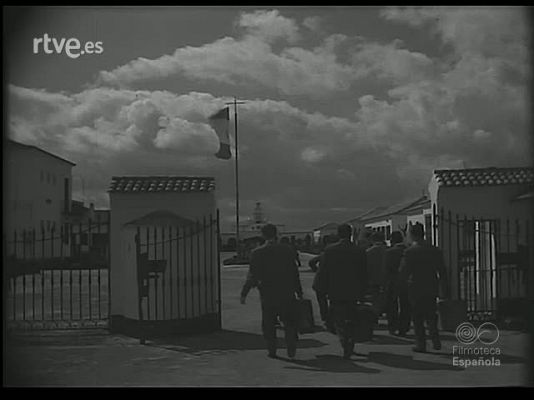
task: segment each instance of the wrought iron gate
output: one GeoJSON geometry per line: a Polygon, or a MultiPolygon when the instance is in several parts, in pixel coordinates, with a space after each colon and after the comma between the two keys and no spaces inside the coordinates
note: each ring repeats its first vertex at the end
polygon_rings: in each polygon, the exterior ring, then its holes
{"type": "Polygon", "coordinates": [[[4,238],[4,311],[9,329],[50,329],[95,328],[107,327],[110,303],[109,266],[109,222],[102,223],[89,221],[89,224],[65,225],[57,233],[53,228],[48,232],[44,229],[18,232],[14,232],[12,238],[4,238]]]}
{"type": "Polygon", "coordinates": [[[184,327],[188,321],[211,326],[221,327],[221,286],[219,250],[219,213],[179,226],[148,226],[138,227],[135,237],[136,245],[137,275],[139,295],[138,300],[138,316],[144,327],[166,326],[164,322],[173,321],[179,322],[184,327]]]}
{"type": "Polygon", "coordinates": [[[434,208],[432,242],[443,250],[445,262],[448,267],[453,297],[466,301],[468,314],[471,319],[497,319],[505,313],[520,312],[512,308],[524,307],[533,293],[528,290],[532,284],[534,255],[532,241],[532,221],[506,218],[488,218],[454,215],[441,209],[439,215],[434,208]],[[510,303],[511,310],[505,310],[510,303]]]}

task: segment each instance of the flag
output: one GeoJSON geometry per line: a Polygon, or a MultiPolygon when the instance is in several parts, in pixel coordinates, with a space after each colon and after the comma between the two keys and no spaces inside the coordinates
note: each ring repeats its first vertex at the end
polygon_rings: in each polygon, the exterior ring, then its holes
{"type": "Polygon", "coordinates": [[[226,107],[209,117],[210,124],[215,131],[219,139],[219,149],[215,156],[219,158],[227,160],[231,158],[230,144],[229,137],[229,109],[230,108],[226,107]]]}

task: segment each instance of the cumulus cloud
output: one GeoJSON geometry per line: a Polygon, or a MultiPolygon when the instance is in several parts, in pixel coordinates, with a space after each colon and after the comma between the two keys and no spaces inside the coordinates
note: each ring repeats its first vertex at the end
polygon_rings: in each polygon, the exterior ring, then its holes
{"type": "Polygon", "coordinates": [[[392,81],[396,83],[417,80],[432,74],[434,69],[433,61],[423,54],[403,48],[398,39],[385,44],[368,41],[360,37],[351,37],[341,34],[323,35],[323,41],[312,49],[296,45],[301,36],[300,25],[318,33],[321,20],[317,17],[308,17],[299,25],[295,20],[284,17],[276,10],[267,11],[261,10],[249,13],[242,13],[236,23],[241,33],[238,37],[225,37],[198,47],[190,46],[179,48],[172,54],[153,59],[139,58],[109,71],[101,71],[96,83],[121,87],[129,87],[143,81],[163,79],[175,75],[181,75],[190,79],[212,81],[228,84],[249,86],[258,84],[284,94],[322,96],[348,91],[356,83],[371,76],[392,81]],[[275,48],[274,43],[279,41],[283,43],[275,48]]]}
{"type": "Polygon", "coordinates": [[[301,226],[307,221],[349,218],[379,202],[384,204],[418,195],[428,182],[432,168],[484,167],[491,158],[491,165],[511,166],[529,164],[529,123],[527,43],[522,10],[514,8],[497,11],[472,8],[468,12],[443,8],[387,8],[382,14],[383,19],[434,32],[444,45],[439,57],[412,50],[395,38],[384,44],[336,33],[325,37],[317,47],[303,46],[302,36],[320,26],[320,20],[309,18],[300,23],[273,10],[244,13],[236,20],[241,36],[224,38],[196,47],[187,46],[154,60],[137,59],[115,69],[101,72],[99,83],[78,93],[56,93],[15,86],[9,86],[9,134],[23,142],[37,144],[76,161],[86,182],[86,190],[97,203],[106,201],[102,195],[112,174],[188,174],[216,176],[222,215],[233,215],[233,163],[216,159],[217,139],[206,119],[230,100],[207,93],[192,92],[177,94],[166,91],[132,90],[136,83],[149,79],[165,79],[178,73],[194,81],[212,81],[254,89],[263,96],[240,106],[240,156],[243,210],[251,209],[260,199],[279,221],[301,226]],[[343,93],[348,96],[359,82],[371,82],[385,89],[380,93],[371,92],[353,97],[354,113],[333,117],[323,110],[323,96],[343,93]],[[265,87],[282,94],[306,96],[309,112],[292,102],[267,98],[265,87]]]}
{"type": "Polygon", "coordinates": [[[238,21],[237,25],[245,30],[246,33],[255,37],[259,37],[269,43],[273,42],[278,39],[286,39],[288,42],[293,43],[299,39],[299,28],[297,24],[293,19],[287,18],[281,15],[278,10],[258,10],[251,13],[242,13],[238,21]]]}

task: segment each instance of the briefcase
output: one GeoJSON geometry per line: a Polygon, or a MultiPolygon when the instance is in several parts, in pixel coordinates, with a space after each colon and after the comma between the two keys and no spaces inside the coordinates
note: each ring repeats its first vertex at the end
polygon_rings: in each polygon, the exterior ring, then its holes
{"type": "Polygon", "coordinates": [[[307,299],[300,299],[296,301],[297,332],[301,334],[308,333],[313,333],[315,330],[315,325],[314,321],[312,304],[311,300],[307,299]]]}
{"type": "Polygon", "coordinates": [[[355,342],[366,342],[372,340],[374,327],[377,321],[377,315],[374,309],[372,304],[368,303],[358,303],[355,308],[356,315],[355,320],[354,332],[353,337],[355,342]]]}
{"type": "Polygon", "coordinates": [[[467,321],[467,311],[466,302],[462,300],[440,300],[437,304],[438,311],[441,330],[454,332],[461,323],[467,321]]]}

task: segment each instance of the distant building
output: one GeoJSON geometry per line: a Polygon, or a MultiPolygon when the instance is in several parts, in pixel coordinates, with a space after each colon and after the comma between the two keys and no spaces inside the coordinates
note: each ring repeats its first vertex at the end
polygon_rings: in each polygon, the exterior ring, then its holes
{"type": "MultiPolygon", "coordinates": [[[[274,223],[268,220],[266,216],[263,208],[260,202],[257,202],[253,211],[252,216],[244,220],[240,221],[239,230],[240,240],[252,240],[255,238],[261,237],[262,233],[261,232],[262,227],[269,223],[274,224],[277,228],[280,235],[285,229],[285,225],[283,224],[274,223]]],[[[236,232],[236,227],[234,223],[230,231],[222,232],[221,235],[222,242],[225,249],[235,248],[236,232]]]]}
{"type": "Polygon", "coordinates": [[[8,139],[5,143],[5,152],[6,162],[5,166],[4,207],[4,233],[9,237],[15,231],[19,232],[35,229],[38,235],[43,230],[47,235],[52,231],[59,232],[61,225],[66,222],[66,217],[71,211],[72,168],[76,164],[59,156],[32,145],[27,145],[8,139]]]}
{"type": "Polygon", "coordinates": [[[72,200],[71,211],[66,220],[70,227],[70,240],[73,250],[73,254],[89,252],[95,253],[107,259],[109,250],[110,230],[111,213],[109,209],[95,209],[92,202],[87,208],[82,201],[72,200]]]}
{"type": "Polygon", "coordinates": [[[405,231],[408,223],[420,220],[419,214],[423,215],[424,210],[430,210],[428,196],[424,195],[417,198],[392,205],[387,207],[383,206],[376,207],[347,222],[352,225],[356,232],[365,229],[382,232],[388,242],[392,231],[396,230],[405,231]]]}
{"type": "Polygon", "coordinates": [[[330,222],[313,229],[313,239],[314,243],[318,243],[318,244],[322,243],[325,239],[325,238],[330,236],[337,235],[337,231],[338,223],[332,222],[330,222]]]}

